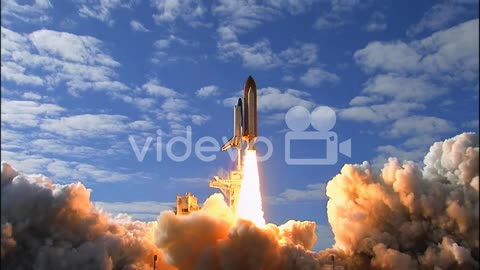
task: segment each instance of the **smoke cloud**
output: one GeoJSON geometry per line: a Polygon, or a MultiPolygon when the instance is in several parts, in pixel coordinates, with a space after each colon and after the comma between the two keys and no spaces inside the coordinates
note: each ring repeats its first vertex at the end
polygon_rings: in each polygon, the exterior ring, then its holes
{"type": "MultiPolygon", "coordinates": [[[[110,220],[108,216],[95,208],[90,200],[90,192],[82,184],[78,183],[67,185],[57,185],[45,176],[19,174],[8,164],[2,162],[1,181],[1,219],[2,227],[1,250],[1,265],[3,269],[150,269],[151,262],[154,254],[162,254],[153,242],[154,223],[132,222],[124,219],[115,221],[110,220]]],[[[160,264],[163,269],[173,269],[165,265],[160,264]]]]}
{"type": "Polygon", "coordinates": [[[478,135],[465,133],[445,141],[434,143],[424,160],[425,166],[423,171],[411,162],[400,163],[397,159],[391,157],[381,172],[377,172],[366,162],[359,165],[344,165],[340,174],[334,177],[327,185],[328,204],[327,209],[328,218],[335,236],[335,248],[344,251],[348,256],[357,257],[370,264],[376,269],[470,269],[479,267],[479,195],[478,190],[479,180],[478,165],[479,143],[478,135]]]}
{"type": "Polygon", "coordinates": [[[185,216],[177,216],[171,211],[162,212],[155,222],[146,223],[121,219],[109,219],[107,215],[93,206],[89,199],[89,192],[82,184],[58,185],[42,175],[21,175],[7,164],[2,164],[1,184],[2,200],[2,236],[1,243],[2,267],[13,269],[150,269],[153,254],[159,255],[159,269],[263,269],[267,270],[314,269],[332,269],[333,257],[336,269],[479,269],[479,263],[479,139],[477,134],[465,133],[442,142],[435,143],[425,157],[423,169],[411,162],[390,158],[381,171],[373,168],[366,162],[355,165],[346,165],[327,185],[327,213],[335,238],[335,244],[332,248],[318,252],[310,251],[316,240],[315,223],[308,221],[290,221],[282,225],[268,224],[261,229],[248,221],[236,219],[220,194],[215,194],[206,200],[201,210],[185,216]]]}

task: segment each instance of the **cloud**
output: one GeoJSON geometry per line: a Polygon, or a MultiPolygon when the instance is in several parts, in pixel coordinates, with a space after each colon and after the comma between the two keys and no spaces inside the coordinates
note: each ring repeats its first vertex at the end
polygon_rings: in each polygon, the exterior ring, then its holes
{"type": "Polygon", "coordinates": [[[381,12],[377,11],[373,12],[370,18],[370,20],[365,27],[368,32],[383,31],[387,29],[387,23],[385,22],[386,18],[385,14],[381,12]]]}
{"type": "Polygon", "coordinates": [[[8,164],[2,163],[2,176],[1,195],[4,200],[2,214],[2,267],[10,269],[20,268],[57,269],[67,268],[108,269],[118,268],[145,269],[149,268],[154,254],[160,256],[157,264],[160,269],[171,269],[163,262],[161,252],[154,244],[152,234],[154,224],[132,221],[124,217],[110,218],[104,213],[96,209],[90,199],[91,191],[79,182],[66,185],[61,185],[54,183],[47,177],[40,175],[27,175],[19,173],[8,164]]]}
{"type": "Polygon", "coordinates": [[[191,62],[197,62],[193,57],[185,56],[186,54],[178,53],[179,46],[186,47],[198,46],[198,42],[191,40],[187,40],[172,34],[168,35],[170,36],[160,39],[156,40],[153,44],[154,50],[152,58],[149,60],[153,63],[158,64],[162,64],[168,61],[172,61],[185,60],[191,62]],[[169,50],[175,45],[175,50],[169,50]]]}
{"type": "Polygon", "coordinates": [[[464,133],[446,141],[434,144],[425,158],[425,166],[423,170],[410,161],[402,163],[396,158],[389,159],[381,171],[373,170],[368,163],[353,165],[346,165],[342,168],[341,173],[328,182],[327,193],[329,200],[327,204],[327,213],[335,238],[335,247],[344,250],[352,259],[361,254],[370,254],[367,262],[375,267],[382,265],[386,269],[405,269],[439,267],[446,268],[448,265],[478,267],[478,256],[475,251],[478,245],[474,239],[478,233],[478,215],[474,209],[478,204],[478,165],[471,166],[478,158],[478,135],[464,133]],[[444,152],[440,149],[451,150],[444,152]]]}
{"type": "Polygon", "coordinates": [[[16,167],[21,168],[22,173],[35,173],[42,170],[46,174],[56,178],[59,181],[65,182],[80,181],[86,181],[103,182],[105,183],[140,179],[144,176],[140,173],[123,173],[111,171],[83,162],[67,161],[56,158],[48,158],[38,155],[33,155],[23,151],[12,151],[2,150],[2,161],[6,161],[16,167]]]}
{"type": "Polygon", "coordinates": [[[219,17],[221,22],[220,25],[219,30],[224,31],[228,29],[235,37],[239,34],[255,28],[265,22],[273,19],[278,12],[275,8],[267,5],[263,5],[256,3],[250,3],[239,1],[234,1],[224,0],[212,8],[212,14],[219,17]]]}
{"type": "Polygon", "coordinates": [[[150,30],[146,28],[143,24],[138,21],[134,20],[133,20],[131,21],[130,22],[130,26],[133,31],[142,32],[150,32],[150,30]]]}
{"type": "Polygon", "coordinates": [[[420,163],[428,149],[433,143],[441,138],[441,134],[448,134],[457,130],[451,122],[437,117],[427,116],[408,116],[394,121],[392,125],[382,132],[380,135],[388,138],[397,138],[402,137],[407,139],[402,144],[398,145],[393,145],[389,144],[385,145],[381,145],[376,148],[377,156],[373,160],[373,165],[377,167],[382,167],[385,162],[387,162],[389,157],[397,157],[401,159],[414,161],[414,162],[420,163]]]}
{"type": "Polygon", "coordinates": [[[312,87],[319,86],[321,83],[326,82],[333,82],[331,83],[337,82],[340,80],[338,76],[336,74],[326,71],[321,68],[317,68],[313,67],[314,68],[309,68],[305,74],[300,77],[301,82],[307,86],[312,87]]]}
{"type": "Polygon", "coordinates": [[[85,64],[99,64],[107,66],[118,66],[119,64],[108,55],[104,54],[101,49],[101,41],[95,38],[88,36],[79,36],[64,32],[60,32],[43,29],[33,32],[28,36],[33,45],[41,54],[45,55],[47,54],[59,58],[63,60],[85,64]]]}
{"type": "Polygon", "coordinates": [[[416,103],[394,102],[389,103],[372,105],[368,106],[354,106],[347,108],[338,110],[338,114],[341,119],[356,121],[361,122],[366,122],[379,123],[398,119],[406,116],[410,114],[414,111],[422,110],[426,108],[425,105],[420,104],[416,103]]]}
{"type": "Polygon", "coordinates": [[[2,127],[4,123],[5,123],[10,125],[14,127],[34,127],[38,125],[42,120],[54,116],[58,115],[65,110],[64,108],[54,104],[45,103],[45,104],[40,103],[33,101],[25,101],[2,99],[2,127]]]}
{"type": "Polygon", "coordinates": [[[326,183],[316,183],[314,184],[308,184],[305,189],[293,189],[289,188],[284,191],[277,196],[272,199],[274,203],[290,203],[298,201],[311,201],[326,200],[326,183]]]}
{"type": "Polygon", "coordinates": [[[133,219],[147,222],[151,221],[155,221],[159,214],[160,213],[166,211],[170,211],[176,207],[176,203],[174,202],[141,201],[123,202],[115,202],[95,201],[93,203],[96,208],[103,211],[107,214],[114,216],[112,217],[122,214],[126,214],[132,217],[133,219]]]}
{"type": "Polygon", "coordinates": [[[352,17],[352,13],[360,7],[370,6],[371,2],[367,2],[363,3],[362,1],[354,0],[332,0],[327,2],[330,4],[330,9],[322,13],[316,20],[313,26],[313,28],[318,30],[331,29],[337,28],[345,25],[350,22],[352,17]]]}
{"type": "Polygon", "coordinates": [[[17,64],[12,62],[2,61],[1,67],[2,69],[1,78],[8,81],[13,81],[20,85],[27,85],[40,86],[44,84],[44,80],[40,77],[32,74],[25,74],[25,68],[17,64]]]}
{"type": "Polygon", "coordinates": [[[143,84],[142,88],[149,94],[153,96],[166,97],[174,97],[178,95],[178,92],[170,88],[162,86],[158,80],[149,80],[147,83],[143,84]]]}
{"type": "Polygon", "coordinates": [[[153,124],[148,123],[147,126],[143,125],[139,125],[138,121],[128,122],[128,117],[121,115],[97,114],[83,114],[79,115],[69,116],[55,119],[44,119],[40,125],[40,129],[56,134],[68,137],[84,137],[113,136],[119,133],[123,133],[133,129],[137,129],[140,127],[143,129],[148,128],[152,128],[153,124]]]}
{"type": "Polygon", "coordinates": [[[16,33],[2,26],[2,78],[20,84],[41,85],[48,89],[56,87],[65,83],[70,93],[74,95],[79,95],[79,91],[92,90],[103,90],[112,91],[129,89],[128,87],[114,78],[118,75],[113,69],[121,65],[105,52],[102,42],[93,37],[76,35],[64,32],[60,32],[43,29],[33,32],[29,35],[16,33]],[[42,74],[41,78],[36,75],[42,74]],[[4,72],[3,67],[6,67],[4,72]]]}
{"type": "Polygon", "coordinates": [[[250,68],[259,69],[268,69],[279,66],[281,64],[281,60],[278,55],[273,52],[270,46],[270,42],[265,39],[255,42],[252,46],[248,45],[237,42],[224,42],[226,43],[219,42],[218,46],[220,53],[220,57],[223,59],[227,59],[239,57],[242,60],[243,66],[250,68]]]}
{"type": "Polygon", "coordinates": [[[478,1],[448,1],[448,0],[436,4],[427,11],[423,16],[419,22],[409,27],[407,31],[407,36],[414,36],[419,34],[425,31],[434,31],[442,29],[449,26],[454,22],[465,15],[469,15],[473,14],[473,9],[478,8],[478,1]]]}
{"type": "Polygon", "coordinates": [[[143,111],[146,111],[152,108],[155,104],[157,102],[156,99],[148,97],[139,97],[135,95],[130,96],[130,95],[118,93],[119,92],[113,92],[112,95],[113,98],[119,99],[126,103],[131,104],[135,106],[139,109],[143,111]]]}
{"type": "Polygon", "coordinates": [[[426,74],[436,76],[443,76],[443,80],[456,80],[461,79],[472,81],[478,79],[478,61],[472,59],[478,59],[478,46],[479,42],[478,29],[478,19],[474,19],[460,24],[451,28],[433,33],[432,35],[426,38],[406,43],[400,41],[388,42],[371,42],[364,48],[354,53],[354,59],[362,68],[368,72],[378,71],[399,73],[404,74],[417,74],[425,72],[426,74]]]}
{"type": "Polygon", "coordinates": [[[292,75],[286,75],[282,76],[282,81],[287,82],[291,82],[295,81],[295,77],[292,75]]]}
{"type": "Polygon", "coordinates": [[[196,96],[202,98],[210,97],[211,96],[215,96],[219,94],[219,87],[215,85],[209,85],[204,87],[203,87],[196,91],[196,96]]]}
{"type": "Polygon", "coordinates": [[[316,62],[317,58],[317,46],[312,43],[304,43],[296,42],[291,46],[280,52],[276,52],[272,49],[268,39],[262,39],[251,44],[244,44],[239,42],[236,37],[230,29],[224,27],[219,31],[220,39],[217,43],[217,47],[219,50],[220,58],[226,60],[239,57],[242,61],[243,66],[256,69],[269,69],[285,65],[293,66],[302,65],[310,65],[316,62]]]}
{"type": "Polygon", "coordinates": [[[68,179],[72,180],[89,181],[87,180],[98,182],[108,183],[138,179],[142,175],[138,174],[133,174],[119,173],[107,170],[101,169],[93,165],[79,162],[72,162],[54,159],[50,162],[49,162],[46,169],[55,178],[64,180],[68,179]]]}
{"type": "Polygon", "coordinates": [[[391,126],[380,135],[391,138],[405,138],[402,146],[385,145],[378,160],[385,160],[385,153],[392,153],[398,156],[414,159],[420,158],[427,145],[439,138],[438,134],[445,134],[456,130],[454,123],[437,116],[425,116],[417,113],[426,109],[426,104],[446,94],[451,90],[461,88],[478,80],[478,60],[474,63],[472,59],[478,59],[478,49],[473,47],[478,41],[478,19],[465,22],[445,30],[436,32],[425,38],[417,40],[413,40],[408,43],[398,40],[390,42],[370,42],[366,47],[355,52],[354,58],[358,65],[371,77],[364,83],[362,95],[353,98],[350,103],[351,107],[339,110],[339,118],[362,122],[385,123],[391,122],[391,126]],[[412,156],[407,155],[413,152],[412,156]]]}
{"type": "Polygon", "coordinates": [[[363,93],[373,96],[382,96],[394,99],[400,101],[421,102],[429,100],[446,93],[446,89],[436,85],[429,81],[429,79],[425,77],[406,77],[389,73],[391,74],[381,74],[369,79],[364,86],[363,93]]]}
{"type": "MultiPolygon", "coordinates": [[[[258,110],[262,112],[266,112],[282,110],[287,110],[293,107],[298,105],[303,106],[309,109],[313,108],[315,104],[311,99],[310,93],[302,91],[293,89],[288,89],[284,91],[277,88],[271,87],[267,87],[265,88],[261,88],[257,90],[257,96],[258,110]]],[[[238,99],[237,95],[223,100],[223,105],[229,107],[235,105],[238,99]]]]}
{"type": "Polygon", "coordinates": [[[390,129],[386,133],[390,136],[396,137],[408,135],[414,135],[437,134],[451,132],[455,131],[453,124],[446,120],[437,117],[427,116],[411,116],[402,118],[395,121],[390,129]]]}
{"type": "Polygon", "coordinates": [[[335,13],[326,13],[317,18],[313,26],[314,29],[318,30],[331,29],[340,27],[346,24],[346,22],[344,18],[343,18],[339,15],[335,13]]]}
{"type": "Polygon", "coordinates": [[[138,1],[134,0],[117,0],[113,1],[107,0],[94,0],[88,3],[88,4],[81,0],[76,0],[79,9],[78,11],[80,16],[88,18],[93,18],[99,20],[113,26],[114,22],[112,18],[112,11],[121,8],[125,8],[129,9],[133,7],[138,1]]]}
{"type": "Polygon", "coordinates": [[[255,28],[267,21],[271,21],[282,16],[284,12],[292,14],[298,14],[306,11],[312,5],[314,1],[281,1],[274,0],[260,3],[224,0],[212,8],[212,14],[218,17],[220,22],[217,31],[219,38],[217,44],[220,58],[226,60],[239,57],[242,61],[243,66],[256,69],[268,69],[280,66],[284,64],[297,65],[307,65],[316,61],[317,53],[316,45],[309,43],[305,43],[295,42],[293,46],[279,52],[273,51],[269,40],[264,38],[256,41],[250,44],[240,42],[238,36],[255,28]]]}
{"type": "Polygon", "coordinates": [[[25,3],[24,1],[8,0],[4,0],[1,2],[2,8],[2,25],[4,24],[11,25],[17,20],[27,23],[32,24],[44,23],[48,22],[52,19],[49,14],[52,5],[49,0],[39,0],[31,1],[31,4],[25,3]]]}
{"type": "Polygon", "coordinates": [[[166,23],[171,23],[175,21],[180,18],[185,22],[193,26],[198,26],[202,24],[201,19],[208,10],[199,2],[190,0],[178,1],[156,0],[152,0],[151,2],[156,11],[152,16],[155,22],[160,25],[166,23]]]}
{"type": "MultiPolygon", "coordinates": [[[[392,145],[380,145],[375,149],[377,156],[372,159],[372,166],[376,168],[381,168],[388,163],[389,158],[396,157],[402,160],[408,160],[416,162],[421,162],[424,156],[427,149],[411,148],[404,149],[404,147],[400,147],[392,145]]],[[[434,141],[433,139],[430,143],[434,141]]]]}
{"type": "Polygon", "coordinates": [[[202,177],[170,177],[169,179],[169,183],[170,185],[181,186],[206,186],[208,183],[208,178],[202,177]]]}
{"type": "Polygon", "coordinates": [[[283,10],[293,15],[296,15],[309,11],[313,5],[317,2],[319,1],[315,0],[269,0],[265,2],[269,5],[270,5],[279,10],[283,10]]]}
{"type": "Polygon", "coordinates": [[[379,102],[383,100],[383,98],[379,96],[355,96],[349,103],[349,105],[354,106],[358,106],[367,105],[373,103],[379,102]]]}
{"type": "Polygon", "coordinates": [[[29,92],[31,91],[27,92],[26,92],[22,94],[22,97],[25,99],[34,100],[38,100],[42,99],[42,96],[39,95],[33,92],[29,92]]]}
{"type": "Polygon", "coordinates": [[[317,59],[317,46],[312,43],[296,43],[294,47],[290,47],[286,49],[279,54],[284,60],[287,64],[300,65],[309,65],[315,63],[317,59]]]}
{"type": "Polygon", "coordinates": [[[479,120],[469,120],[471,121],[467,121],[462,124],[462,127],[467,128],[471,128],[469,129],[477,130],[478,132],[479,126],[479,120]]]}
{"type": "Polygon", "coordinates": [[[401,41],[385,42],[374,41],[369,43],[366,47],[354,53],[354,59],[365,71],[372,72],[376,70],[398,72],[413,71],[417,71],[421,68],[417,65],[421,59],[420,53],[416,51],[416,49],[401,41]]]}
{"type": "Polygon", "coordinates": [[[210,121],[210,117],[206,115],[199,115],[195,114],[191,116],[191,120],[193,124],[200,126],[207,122],[209,119],[210,121]]]}

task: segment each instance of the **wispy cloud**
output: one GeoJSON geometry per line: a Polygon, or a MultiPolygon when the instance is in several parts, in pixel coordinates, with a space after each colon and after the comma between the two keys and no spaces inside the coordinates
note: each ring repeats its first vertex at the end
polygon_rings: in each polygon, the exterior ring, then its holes
{"type": "Polygon", "coordinates": [[[407,31],[407,35],[414,36],[423,32],[428,31],[434,31],[442,29],[450,26],[454,23],[458,22],[458,19],[465,15],[474,15],[476,10],[478,6],[478,1],[455,1],[447,0],[436,4],[429,9],[422,17],[419,22],[409,27],[407,31]]]}
{"type": "Polygon", "coordinates": [[[95,0],[88,2],[88,4],[81,0],[76,0],[79,15],[83,17],[96,19],[106,23],[110,25],[113,25],[115,21],[112,17],[112,12],[117,9],[124,8],[130,8],[134,6],[138,1],[134,0],[117,0],[113,1],[107,0],[95,0]]]}
{"type": "Polygon", "coordinates": [[[365,27],[365,29],[369,32],[383,31],[387,29],[386,16],[384,13],[377,11],[375,11],[371,16],[369,21],[365,27]]]}
{"type": "Polygon", "coordinates": [[[133,31],[142,32],[150,32],[150,30],[145,27],[141,22],[135,20],[131,20],[133,21],[130,21],[130,26],[133,31]]]}
{"type": "Polygon", "coordinates": [[[197,90],[196,92],[196,96],[201,98],[205,98],[218,95],[219,93],[219,87],[215,85],[208,85],[197,90]]]}
{"type": "Polygon", "coordinates": [[[127,214],[136,220],[147,221],[155,221],[161,212],[166,211],[172,211],[176,206],[175,202],[168,202],[146,201],[117,202],[96,201],[94,204],[96,208],[101,209],[115,216],[121,214],[127,214]]]}
{"type": "Polygon", "coordinates": [[[310,67],[307,71],[300,79],[303,84],[309,87],[313,87],[318,86],[322,83],[326,82],[335,83],[333,82],[338,82],[340,79],[336,74],[326,71],[321,68],[315,67],[311,68],[310,67]]]}

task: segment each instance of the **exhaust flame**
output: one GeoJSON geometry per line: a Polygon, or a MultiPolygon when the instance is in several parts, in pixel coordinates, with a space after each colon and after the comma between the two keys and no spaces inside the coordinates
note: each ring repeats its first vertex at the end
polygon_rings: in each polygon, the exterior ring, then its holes
{"type": "Polygon", "coordinates": [[[247,150],[244,158],[243,177],[242,183],[240,191],[237,210],[237,214],[239,218],[251,221],[260,227],[264,227],[265,225],[264,213],[262,207],[262,201],[260,189],[260,185],[256,154],[256,150],[247,150]]]}

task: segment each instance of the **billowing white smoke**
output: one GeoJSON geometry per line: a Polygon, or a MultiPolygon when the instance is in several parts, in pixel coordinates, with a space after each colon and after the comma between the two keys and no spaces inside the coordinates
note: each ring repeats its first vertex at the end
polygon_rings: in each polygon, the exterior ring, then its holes
{"type": "MultiPolygon", "coordinates": [[[[8,164],[2,162],[1,183],[1,214],[2,232],[1,245],[1,269],[149,269],[154,254],[161,254],[160,250],[153,244],[153,233],[154,223],[132,222],[117,223],[112,221],[104,214],[95,209],[89,198],[91,193],[80,183],[65,185],[53,184],[50,179],[40,175],[25,175],[19,174],[8,164]]],[[[166,265],[161,265],[164,269],[168,269],[166,265]]]]}
{"type": "Polygon", "coordinates": [[[205,202],[202,210],[186,216],[177,216],[170,212],[162,212],[156,222],[147,223],[137,222],[113,222],[92,207],[88,192],[82,184],[56,185],[45,177],[19,175],[8,165],[2,166],[2,265],[9,269],[23,268],[48,269],[117,269],[128,268],[151,269],[150,262],[153,254],[163,254],[159,269],[257,269],[275,270],[292,269],[331,269],[333,255],[338,269],[380,269],[479,269],[479,178],[478,167],[479,139],[477,134],[462,134],[443,142],[434,144],[425,158],[425,168],[421,169],[410,162],[400,163],[397,159],[391,158],[381,172],[374,170],[366,162],[360,165],[347,165],[327,184],[328,205],[327,213],[336,241],[334,248],[315,253],[307,250],[316,242],[315,223],[292,221],[280,226],[269,224],[262,229],[247,221],[236,220],[220,194],[214,194],[205,202]]]}
{"type": "Polygon", "coordinates": [[[156,244],[165,252],[167,262],[181,269],[262,269],[266,270],[293,269],[313,269],[302,267],[316,265],[315,253],[306,250],[312,248],[316,240],[315,229],[315,223],[306,221],[304,222],[290,221],[280,227],[270,223],[264,228],[259,228],[251,222],[243,220],[236,221],[233,214],[225,202],[222,194],[216,194],[207,199],[202,209],[187,216],[177,216],[170,212],[163,212],[158,219],[158,227],[156,231],[156,244]]]}
{"type": "Polygon", "coordinates": [[[478,165],[479,145],[478,135],[464,133],[446,141],[434,144],[425,158],[425,167],[423,171],[410,162],[400,163],[396,158],[391,158],[380,173],[374,171],[366,162],[360,165],[345,165],[339,174],[327,184],[327,195],[329,199],[327,207],[328,216],[336,241],[335,247],[343,251],[348,255],[369,260],[376,269],[467,269],[478,268],[479,252],[479,169],[478,165]]]}

